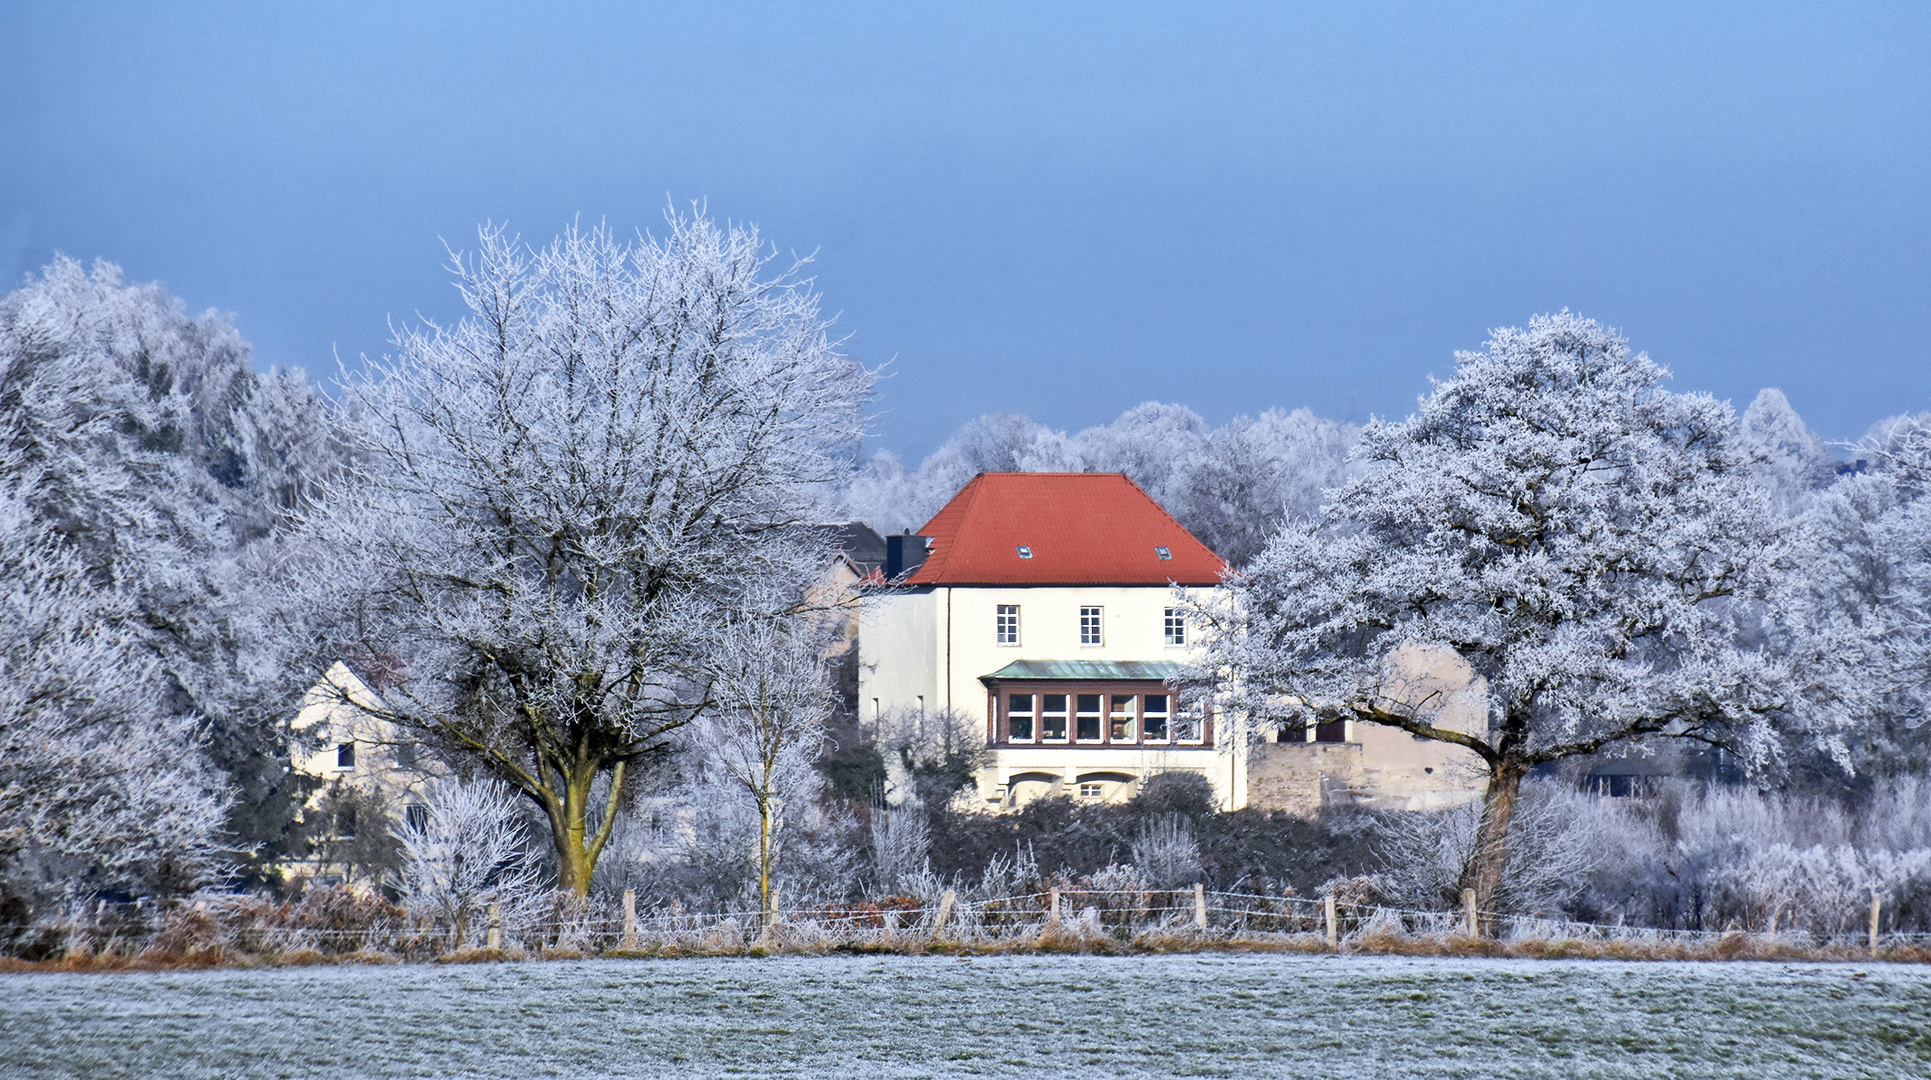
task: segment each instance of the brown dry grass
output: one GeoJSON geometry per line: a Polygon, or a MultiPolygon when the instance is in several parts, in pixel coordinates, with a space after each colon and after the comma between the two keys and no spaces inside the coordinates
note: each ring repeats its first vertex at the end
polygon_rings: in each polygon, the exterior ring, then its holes
{"type": "MultiPolygon", "coordinates": [[[[892,942],[809,942],[776,936],[748,946],[718,935],[696,943],[642,943],[638,949],[596,952],[549,948],[536,952],[469,948],[435,957],[437,963],[464,964],[535,960],[578,960],[592,957],[642,959],[792,955],[1144,955],[1203,952],[1478,957],[1542,960],[1879,962],[1931,963],[1931,947],[1910,944],[1881,948],[1875,957],[1867,949],[1848,946],[1802,947],[1783,939],[1734,932],[1712,941],[1609,941],[1558,938],[1501,941],[1456,935],[1426,936],[1379,931],[1347,940],[1335,950],[1318,934],[1222,938],[1183,929],[1149,930],[1127,940],[1082,934],[1061,925],[1050,925],[1036,937],[969,941],[904,937],[892,942]]],[[[140,953],[76,951],[54,960],[32,961],[0,957],[0,973],[163,971],[240,967],[402,963],[405,958],[386,952],[325,953],[308,947],[263,954],[242,953],[209,939],[200,920],[187,920],[175,935],[159,937],[140,953]]]]}

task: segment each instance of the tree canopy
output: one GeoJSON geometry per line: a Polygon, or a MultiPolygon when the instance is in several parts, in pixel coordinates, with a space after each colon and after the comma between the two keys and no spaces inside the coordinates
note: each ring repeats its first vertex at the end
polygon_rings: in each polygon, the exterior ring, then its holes
{"type": "Polygon", "coordinates": [[[350,616],[340,622],[335,647],[391,673],[382,693],[391,720],[419,731],[527,794],[548,818],[561,887],[582,894],[611,830],[627,767],[668,748],[670,735],[710,704],[716,642],[775,603],[796,605],[829,558],[828,540],[811,523],[821,489],[847,472],[873,376],[840,352],[797,265],[777,272],[755,229],[673,214],[666,236],[623,243],[606,229],[570,230],[540,250],[485,227],[476,253],[451,266],[469,314],[451,328],[430,324],[398,332],[395,352],[348,386],[360,472],[332,494],[313,525],[343,561],[315,581],[321,611],[339,582],[351,582],[350,616]]]}
{"type": "Polygon", "coordinates": [[[1703,394],[1672,394],[1659,386],[1668,373],[1596,322],[1565,312],[1497,331],[1481,352],[1458,354],[1456,370],[1404,422],[1372,421],[1361,435],[1361,476],[1335,490],[1320,518],[1286,527],[1206,614],[1214,629],[1194,682],[1219,688],[1248,715],[1266,723],[1347,717],[1466,747],[1490,769],[1482,827],[1463,880],[1486,904],[1496,893],[1515,796],[1526,773],[1547,762],[1660,738],[1692,739],[1722,747],[1756,768],[1773,764],[1792,730],[1824,737],[1857,714],[1824,707],[1843,698],[1818,677],[1825,654],[1778,602],[1785,534],[1750,481],[1729,407],[1703,394]],[[1487,686],[1489,731],[1465,732],[1434,724],[1431,703],[1406,692],[1413,675],[1394,656],[1404,644],[1448,649],[1465,661],[1487,686]]]}

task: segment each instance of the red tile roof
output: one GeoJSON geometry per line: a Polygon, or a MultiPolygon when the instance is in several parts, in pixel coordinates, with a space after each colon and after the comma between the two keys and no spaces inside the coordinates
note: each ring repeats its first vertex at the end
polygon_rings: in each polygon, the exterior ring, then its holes
{"type": "Polygon", "coordinates": [[[1122,473],[980,473],[918,532],[931,540],[929,557],[905,582],[914,585],[1047,585],[1052,584],[1217,585],[1225,564],[1122,473]],[[1165,548],[1171,558],[1161,559],[1156,548],[1165,548]],[[1030,550],[1030,557],[1021,557],[1020,547],[1030,550]]]}

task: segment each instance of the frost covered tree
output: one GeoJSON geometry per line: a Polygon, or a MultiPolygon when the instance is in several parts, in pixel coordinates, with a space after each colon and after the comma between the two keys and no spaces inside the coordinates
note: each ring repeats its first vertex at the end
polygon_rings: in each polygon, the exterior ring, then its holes
{"type": "Polygon", "coordinates": [[[496,902],[532,909],[542,876],[526,834],[523,805],[512,788],[489,776],[467,782],[446,778],[430,782],[425,789],[426,814],[419,823],[401,822],[392,827],[402,855],[397,883],[406,909],[451,926],[453,951],[462,949],[477,915],[496,902]]]}
{"type": "Polygon", "coordinates": [[[218,872],[227,799],[202,753],[203,736],[191,716],[166,708],[166,672],[146,644],[138,610],[126,592],[96,583],[77,554],[53,537],[46,522],[11,489],[37,490],[35,470],[0,446],[0,890],[13,914],[30,914],[46,905],[89,892],[122,891],[143,895],[190,892],[218,872]]]}
{"type": "Polygon", "coordinates": [[[1805,424],[1781,391],[1770,388],[1762,390],[1740,417],[1738,428],[1739,446],[1749,460],[1749,471],[1772,501],[1773,508],[1786,517],[1805,511],[1818,493],[1829,487],[1836,477],[1837,460],[1830,447],[1805,424]]]}
{"type": "Polygon", "coordinates": [[[930,874],[930,828],[926,814],[918,807],[894,808],[880,805],[871,810],[870,835],[873,860],[873,884],[878,896],[908,891],[905,882],[930,874]]]}
{"type": "Polygon", "coordinates": [[[1304,408],[1288,412],[1273,408],[1256,417],[1238,416],[1224,427],[1211,431],[1203,447],[1174,446],[1174,472],[1159,487],[1148,489],[1185,527],[1231,564],[1239,568],[1251,562],[1287,521],[1314,517],[1326,493],[1352,476],[1351,453],[1359,433],[1353,425],[1320,418],[1304,408]]]}
{"type": "Polygon", "coordinates": [[[1795,579],[1794,598],[1817,619],[1842,628],[1848,658],[1863,670],[1885,675],[1884,706],[1846,742],[1859,782],[1885,775],[1921,775],[1931,764],[1931,646],[1931,414],[1890,419],[1875,426],[1858,447],[1859,464],[1826,489],[1812,494],[1794,525],[1798,539],[1791,562],[1804,570],[1795,579]]]}
{"type": "Polygon", "coordinates": [[[774,916],[773,876],[790,807],[809,805],[823,784],[816,763],[826,741],[826,723],[833,709],[833,692],[814,640],[799,636],[798,621],[763,620],[737,627],[722,639],[712,684],[713,706],[697,727],[702,756],[718,790],[746,804],[757,820],[754,863],[760,909],[774,916]]]}
{"type": "Polygon", "coordinates": [[[347,383],[359,482],[334,489],[311,521],[314,537],[340,554],[340,563],[312,581],[317,613],[329,612],[336,592],[350,594],[330,637],[344,654],[378,660],[396,673],[383,693],[385,719],[428,735],[447,752],[472,760],[534,800],[548,823],[562,889],[585,896],[625,790],[626,770],[667,750],[671,735],[712,704],[718,646],[733,625],[779,614],[761,606],[794,602],[829,559],[827,538],[810,523],[818,488],[847,473],[872,375],[840,353],[797,266],[775,272],[755,229],[671,214],[666,236],[623,243],[606,229],[572,230],[534,251],[495,228],[482,229],[478,252],[451,265],[469,314],[454,326],[426,325],[397,332],[394,353],[347,383]]]}
{"type": "Polygon", "coordinates": [[[263,605],[261,584],[287,555],[280,547],[287,513],[337,459],[325,405],[298,374],[253,371],[247,346],[225,315],[191,316],[157,285],[129,285],[114,265],[99,262],[90,270],[62,257],[0,301],[0,446],[8,450],[11,490],[50,539],[85,568],[85,582],[131,608],[119,627],[127,646],[158,666],[157,698],[169,717],[192,717],[205,728],[205,752],[237,788],[230,825],[236,845],[270,859],[284,842],[299,803],[300,785],[290,772],[282,721],[301,691],[283,661],[284,628],[263,605]]]}
{"type": "Polygon", "coordinates": [[[1288,519],[1315,514],[1325,492],[1350,476],[1349,455],[1358,432],[1353,426],[1317,417],[1307,410],[1269,410],[1257,416],[1240,416],[1218,429],[1184,406],[1150,402],[1132,408],[1110,423],[1087,428],[1069,436],[1023,416],[994,413],[972,419],[913,471],[889,451],[877,454],[850,478],[843,493],[845,512],[888,533],[921,526],[975,474],[984,471],[1055,471],[1124,472],[1212,549],[1238,567],[1245,564],[1288,519]]]}
{"type": "Polygon", "coordinates": [[[1287,527],[1204,615],[1213,625],[1204,660],[1188,674],[1197,686],[1218,686],[1238,709],[1262,724],[1345,717],[1464,747],[1487,764],[1488,778],[1477,833],[1459,882],[1489,905],[1507,862],[1509,832],[1523,778],[1540,765],[1621,745],[1675,737],[1722,746],[1757,767],[1775,760],[1785,732],[1852,723],[1864,705],[1827,680],[1829,653],[1778,619],[1776,557],[1783,539],[1747,479],[1730,409],[1707,395],[1669,393],[1658,386],[1668,373],[1597,323],[1566,312],[1495,332],[1483,352],[1458,354],[1456,368],[1405,422],[1371,422],[1362,436],[1363,474],[1337,491],[1321,518],[1287,527]],[[1487,683],[1489,731],[1470,733],[1434,726],[1429,704],[1403,691],[1410,674],[1390,657],[1405,644],[1452,649],[1487,683]]]}

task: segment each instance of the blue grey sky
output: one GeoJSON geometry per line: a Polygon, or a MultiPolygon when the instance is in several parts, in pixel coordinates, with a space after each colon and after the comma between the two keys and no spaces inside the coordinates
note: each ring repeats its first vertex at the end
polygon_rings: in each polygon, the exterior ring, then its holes
{"type": "Polygon", "coordinates": [[[1761,386],[1778,386],[1827,438],[1854,438],[1875,418],[1931,405],[1931,3],[1306,4],[306,4],[0,3],[0,269],[14,282],[58,253],[111,259],[203,307],[233,311],[260,364],[296,365],[327,379],[341,356],[383,352],[389,320],[455,314],[439,237],[463,246],[486,218],[544,240],[577,214],[629,229],[657,223],[667,199],[706,199],[713,214],[757,223],[784,251],[817,251],[817,281],[860,360],[892,364],[879,401],[878,444],[917,459],[975,413],[1014,410],[1066,429],[1104,421],[1144,399],[1186,402],[1215,422],[1277,404],[1350,419],[1405,412],[1488,329],[1566,306],[1612,324],[1677,374],[1675,388],[1708,390],[1744,406],[1761,386]]]}

